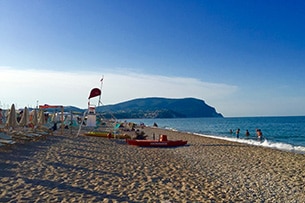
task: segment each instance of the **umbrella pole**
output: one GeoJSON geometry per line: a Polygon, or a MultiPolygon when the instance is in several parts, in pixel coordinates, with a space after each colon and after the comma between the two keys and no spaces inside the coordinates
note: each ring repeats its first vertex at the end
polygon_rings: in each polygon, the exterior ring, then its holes
{"type": "Polygon", "coordinates": [[[72,111],[71,110],[70,119],[70,134],[72,135],[73,119],[72,111]]]}
{"type": "Polygon", "coordinates": [[[64,109],[65,108],[61,107],[61,135],[63,135],[64,123],[64,109]]]}

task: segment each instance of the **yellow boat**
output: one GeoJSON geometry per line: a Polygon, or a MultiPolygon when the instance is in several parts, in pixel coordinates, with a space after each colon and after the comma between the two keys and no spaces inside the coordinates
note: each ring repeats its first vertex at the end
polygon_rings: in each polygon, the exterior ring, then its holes
{"type": "Polygon", "coordinates": [[[126,139],[130,139],[131,137],[129,135],[123,134],[115,134],[108,132],[103,132],[92,131],[84,133],[85,136],[94,136],[98,137],[111,138],[126,139]]]}

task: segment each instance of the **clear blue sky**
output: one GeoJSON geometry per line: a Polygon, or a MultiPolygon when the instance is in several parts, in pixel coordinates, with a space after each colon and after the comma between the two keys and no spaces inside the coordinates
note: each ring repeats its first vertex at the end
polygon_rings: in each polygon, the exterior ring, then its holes
{"type": "Polygon", "coordinates": [[[28,0],[0,0],[0,100],[2,108],[15,102],[19,107],[35,105],[37,101],[41,103],[56,103],[86,107],[90,87],[99,86],[99,79],[104,75],[103,94],[104,104],[116,103],[139,97],[159,96],[172,98],[191,97],[202,99],[225,116],[266,116],[289,115],[305,115],[305,88],[303,88],[305,75],[305,1],[260,0],[246,1],[242,0],[228,1],[204,0],[200,1],[188,0],[94,0],[89,1],[81,0],[28,0]]]}

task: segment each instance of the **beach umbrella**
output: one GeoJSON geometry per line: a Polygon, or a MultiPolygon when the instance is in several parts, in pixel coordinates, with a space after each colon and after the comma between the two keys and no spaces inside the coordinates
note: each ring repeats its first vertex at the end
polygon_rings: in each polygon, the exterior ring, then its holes
{"type": "Polygon", "coordinates": [[[9,128],[10,127],[14,128],[18,126],[17,120],[16,113],[15,105],[13,103],[10,110],[10,111],[8,115],[8,120],[7,118],[6,124],[9,128]]]}
{"type": "Polygon", "coordinates": [[[18,125],[23,127],[28,125],[29,123],[29,111],[27,107],[25,107],[23,111],[21,119],[19,123],[20,124],[18,125]]]}
{"type": "Polygon", "coordinates": [[[32,118],[31,123],[35,126],[37,126],[38,122],[38,117],[36,109],[35,109],[31,112],[32,118]]]}
{"type": "Polygon", "coordinates": [[[45,115],[43,109],[40,109],[38,115],[38,126],[41,126],[45,124],[45,115]]]}

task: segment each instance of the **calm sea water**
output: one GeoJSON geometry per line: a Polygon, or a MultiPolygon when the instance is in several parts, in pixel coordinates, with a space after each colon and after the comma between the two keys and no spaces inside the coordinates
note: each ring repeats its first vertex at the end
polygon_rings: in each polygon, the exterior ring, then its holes
{"type": "Polygon", "coordinates": [[[159,128],[162,128],[186,132],[193,133],[203,136],[207,136],[222,139],[254,145],[268,147],[292,152],[305,154],[305,116],[300,116],[296,117],[251,117],[229,118],[204,118],[170,119],[128,119],[127,122],[133,122],[138,124],[142,122],[148,126],[152,126],[155,121],[157,123],[159,128]],[[258,140],[256,136],[256,129],[262,129],[264,140],[258,140]],[[240,130],[240,137],[236,138],[235,130],[239,128],[240,130]],[[245,136],[246,129],[250,131],[250,136],[245,136]],[[232,128],[233,134],[229,133],[232,128]]]}

